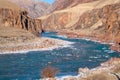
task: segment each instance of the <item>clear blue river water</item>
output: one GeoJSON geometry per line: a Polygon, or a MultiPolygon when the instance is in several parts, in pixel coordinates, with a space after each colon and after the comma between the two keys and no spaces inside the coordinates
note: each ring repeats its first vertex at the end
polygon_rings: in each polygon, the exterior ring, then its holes
{"type": "Polygon", "coordinates": [[[37,80],[41,78],[41,74],[40,73],[42,69],[49,65],[53,66],[59,69],[60,71],[57,76],[60,77],[60,76],[69,75],[77,75],[78,68],[85,68],[83,67],[93,68],[99,66],[101,62],[104,62],[113,57],[120,57],[120,53],[118,52],[113,51],[109,49],[109,45],[104,44],[100,44],[100,43],[87,40],[79,39],[70,39],[63,36],[58,35],[55,33],[49,32],[47,32],[42,34],[43,37],[47,37],[52,38],[59,39],[71,42],[73,42],[75,43],[70,45],[70,46],[57,49],[45,51],[34,51],[23,54],[8,54],[0,55],[0,80],[37,80]],[[49,64],[50,63],[52,64],[49,64]]]}

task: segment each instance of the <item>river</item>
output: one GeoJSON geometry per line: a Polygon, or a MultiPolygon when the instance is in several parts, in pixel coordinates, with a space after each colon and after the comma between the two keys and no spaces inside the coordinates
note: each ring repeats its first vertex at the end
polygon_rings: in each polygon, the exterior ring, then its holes
{"type": "Polygon", "coordinates": [[[54,66],[55,67],[59,69],[60,71],[57,75],[57,77],[59,77],[67,75],[77,75],[78,68],[85,68],[83,67],[93,68],[99,66],[101,62],[104,62],[113,57],[120,57],[120,53],[110,50],[109,45],[91,41],[88,38],[87,40],[81,39],[72,39],[68,38],[65,36],[58,35],[55,33],[51,32],[47,32],[42,34],[43,37],[59,39],[71,42],[74,42],[74,44],[72,44],[66,47],[63,47],[56,49],[45,51],[34,51],[22,54],[4,54],[0,55],[0,80],[38,80],[41,78],[41,74],[40,73],[43,69],[44,68],[48,65],[54,66]]]}

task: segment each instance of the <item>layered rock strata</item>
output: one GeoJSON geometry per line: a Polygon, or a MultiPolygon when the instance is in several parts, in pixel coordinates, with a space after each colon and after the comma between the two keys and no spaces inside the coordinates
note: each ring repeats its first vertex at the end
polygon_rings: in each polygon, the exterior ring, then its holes
{"type": "Polygon", "coordinates": [[[15,27],[29,31],[36,35],[39,35],[41,32],[41,21],[37,19],[33,19],[27,16],[29,14],[25,11],[17,10],[5,8],[0,8],[0,27],[15,27]]]}

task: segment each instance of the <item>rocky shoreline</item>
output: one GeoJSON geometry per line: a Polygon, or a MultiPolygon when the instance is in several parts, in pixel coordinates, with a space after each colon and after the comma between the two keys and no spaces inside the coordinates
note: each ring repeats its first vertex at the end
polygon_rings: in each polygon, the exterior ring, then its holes
{"type": "MultiPolygon", "coordinates": [[[[37,19],[40,19],[42,22],[42,29],[45,31],[52,31],[59,32],[59,33],[68,35],[68,37],[75,38],[82,38],[87,37],[89,39],[103,42],[104,43],[114,43],[111,49],[115,50],[120,51],[120,16],[120,1],[118,0],[99,0],[95,1],[81,4],[79,4],[77,6],[66,8],[62,10],[55,11],[52,13],[46,16],[44,16],[40,18],[37,19]]],[[[63,5],[62,3],[61,5],[63,5]]]]}
{"type": "Polygon", "coordinates": [[[92,69],[88,69],[87,67],[85,68],[79,68],[78,73],[78,75],[76,76],[66,76],[59,78],[55,78],[41,79],[39,80],[120,80],[120,58],[113,58],[107,61],[108,62],[101,63],[101,65],[97,67],[92,69]]]}
{"type": "Polygon", "coordinates": [[[46,38],[37,38],[28,42],[14,43],[10,43],[2,45],[0,45],[0,54],[8,54],[21,53],[25,53],[31,51],[36,51],[47,50],[51,50],[56,48],[69,46],[69,44],[73,44],[72,43],[65,41],[56,39],[46,38]]]}
{"type": "Polygon", "coordinates": [[[120,44],[112,41],[111,39],[106,39],[105,36],[100,36],[100,37],[92,35],[88,35],[82,34],[75,32],[71,32],[73,31],[69,32],[71,31],[58,31],[58,34],[63,35],[65,35],[69,38],[79,38],[88,39],[92,41],[93,41],[97,42],[95,41],[102,43],[109,44],[110,45],[110,49],[112,49],[112,50],[120,52],[120,44]]]}
{"type": "MultiPolygon", "coordinates": [[[[120,58],[111,58],[111,59],[105,62],[100,64],[101,65],[95,68],[91,69],[90,69],[86,67],[87,68],[79,68],[78,71],[78,75],[76,76],[64,76],[60,78],[44,79],[40,79],[43,80],[120,80],[120,58]]],[[[93,36],[85,35],[81,35],[73,32],[69,32],[65,31],[66,32],[62,31],[58,31],[58,34],[63,35],[65,35],[69,38],[78,38],[87,39],[92,41],[96,41],[102,43],[108,44],[112,46],[110,48],[113,50],[120,52],[120,45],[117,44],[113,42],[110,42],[109,38],[108,40],[103,38],[93,36]]]]}

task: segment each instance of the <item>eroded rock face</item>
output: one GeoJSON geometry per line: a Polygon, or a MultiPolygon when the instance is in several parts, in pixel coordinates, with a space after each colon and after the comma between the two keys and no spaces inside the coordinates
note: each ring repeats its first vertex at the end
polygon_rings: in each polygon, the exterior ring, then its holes
{"type": "Polygon", "coordinates": [[[42,27],[44,31],[55,31],[56,32],[58,30],[65,29],[65,25],[69,24],[72,18],[73,20],[74,16],[73,17],[71,16],[75,14],[68,13],[66,12],[61,14],[60,13],[53,15],[50,16],[46,19],[42,19],[42,27]]]}
{"type": "Polygon", "coordinates": [[[1,22],[0,27],[16,27],[22,29],[24,29],[31,32],[36,35],[39,35],[41,32],[41,21],[36,19],[33,19],[27,16],[29,14],[25,11],[20,11],[9,9],[1,8],[0,11],[0,24],[1,22]]]}
{"type": "Polygon", "coordinates": [[[115,42],[115,43],[119,45],[120,41],[120,8],[120,1],[118,0],[113,1],[111,0],[103,1],[105,0],[99,0],[101,1],[96,1],[88,3],[82,4],[80,4],[71,8],[69,8],[62,10],[56,11],[49,15],[41,18],[42,22],[42,26],[43,30],[48,31],[55,31],[60,32],[64,34],[70,35],[72,37],[77,37],[84,36],[96,38],[100,40],[101,41],[111,43],[115,42]]]}
{"type": "MultiPolygon", "coordinates": [[[[86,12],[82,15],[80,17],[78,22],[75,25],[71,26],[74,27],[74,30],[82,29],[83,30],[90,30],[88,31],[92,33],[88,35],[94,35],[92,36],[99,37],[101,39],[105,39],[107,41],[113,42],[115,41],[118,45],[120,41],[120,35],[119,37],[120,33],[120,4],[114,4],[112,5],[108,5],[100,9],[95,9],[91,11],[86,12]]],[[[85,32],[84,34],[86,34],[85,32]]]]}

